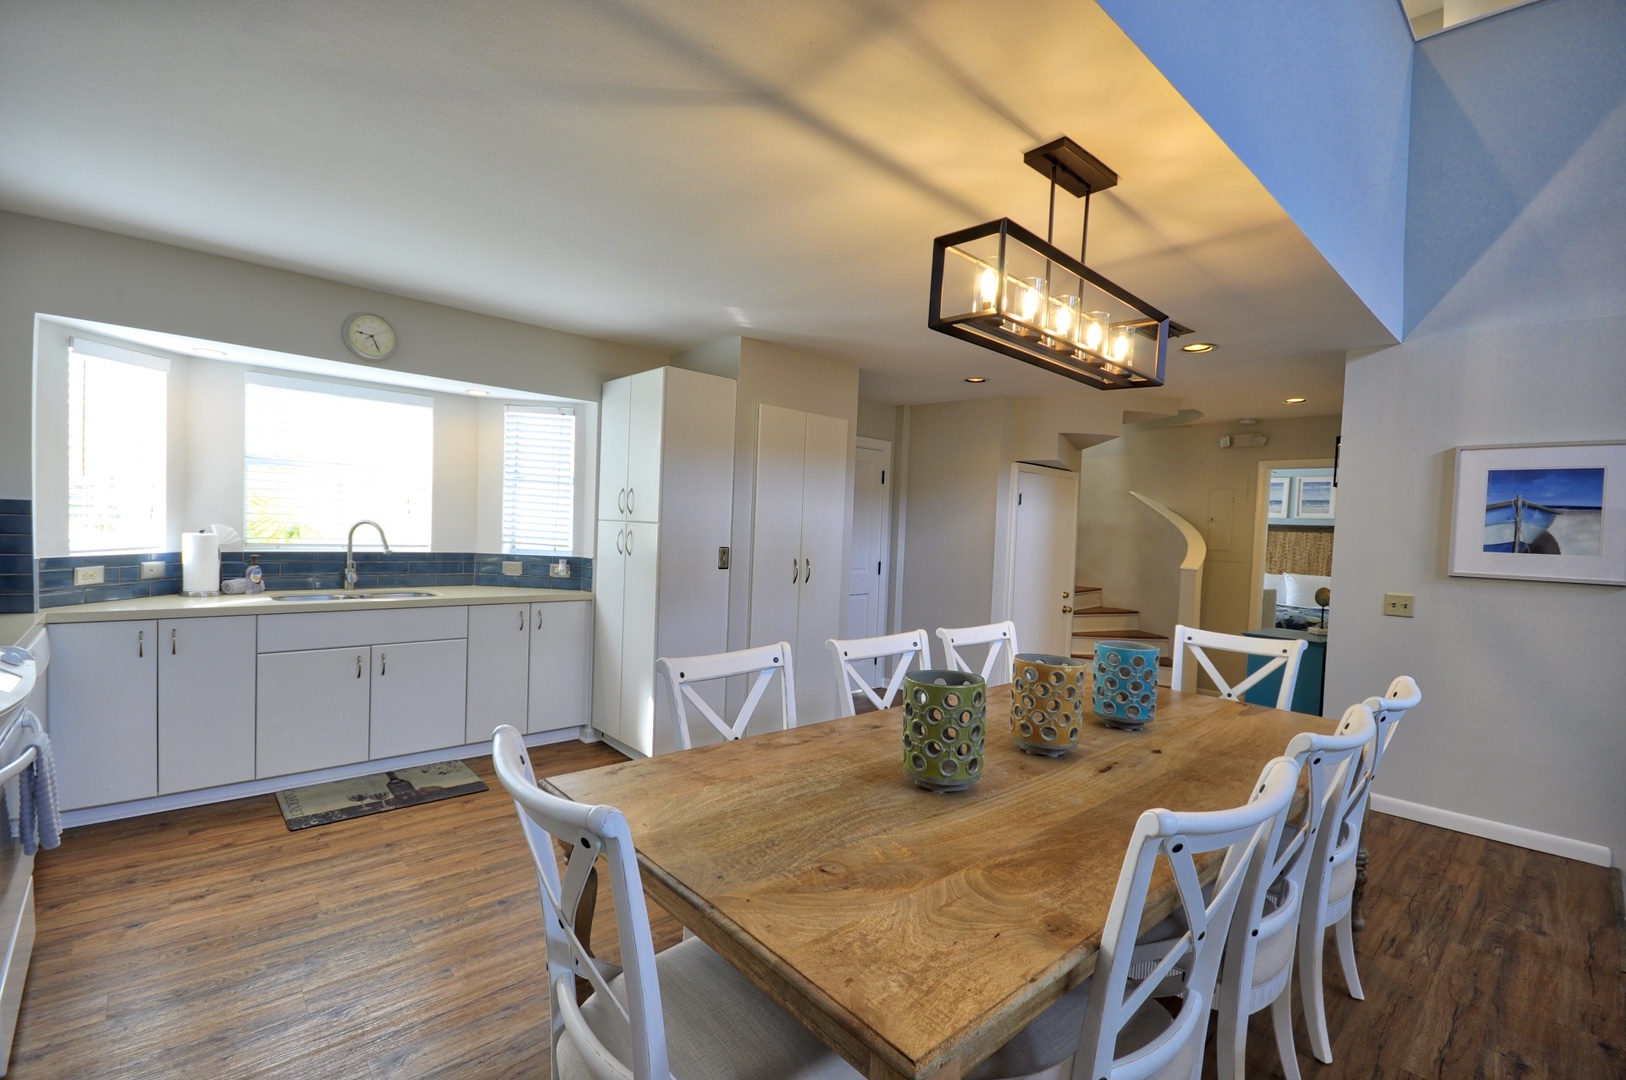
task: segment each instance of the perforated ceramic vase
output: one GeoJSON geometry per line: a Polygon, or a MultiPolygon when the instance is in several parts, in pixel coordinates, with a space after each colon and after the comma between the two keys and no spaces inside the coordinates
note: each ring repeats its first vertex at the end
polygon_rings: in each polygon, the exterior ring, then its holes
{"type": "Polygon", "coordinates": [[[1094,710],[1110,728],[1139,729],[1154,719],[1156,705],[1159,650],[1129,641],[1100,641],[1096,646],[1092,697],[1094,710]]]}
{"type": "Polygon", "coordinates": [[[903,752],[905,771],[918,786],[937,791],[958,791],[967,788],[979,778],[984,764],[986,683],[980,675],[950,670],[930,669],[917,672],[905,678],[903,752]]]}
{"type": "Polygon", "coordinates": [[[1011,727],[1013,738],[1024,751],[1045,756],[1059,756],[1077,747],[1085,718],[1088,695],[1088,665],[1068,657],[1052,654],[1024,653],[1016,655],[1012,690],[1011,727]]]}

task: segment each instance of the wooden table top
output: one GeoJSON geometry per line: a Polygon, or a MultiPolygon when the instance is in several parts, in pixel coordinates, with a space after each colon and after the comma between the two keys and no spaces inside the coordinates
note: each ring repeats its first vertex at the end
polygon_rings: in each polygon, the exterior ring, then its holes
{"type": "MultiPolygon", "coordinates": [[[[648,893],[870,1078],[962,1077],[1090,972],[1134,822],[1145,809],[1212,810],[1241,804],[1264,765],[1300,730],[1332,731],[1337,721],[1161,689],[1156,720],[1140,733],[1087,724],[1079,749],[1059,759],[1027,755],[1009,737],[1009,686],[988,693],[986,768],[970,790],[946,795],[917,788],[902,770],[901,710],[872,713],[552,778],[545,786],[576,801],[614,805],[628,818],[648,893]]],[[[1173,906],[1172,885],[1166,875],[1151,886],[1163,894],[1159,918],[1173,906]]]]}

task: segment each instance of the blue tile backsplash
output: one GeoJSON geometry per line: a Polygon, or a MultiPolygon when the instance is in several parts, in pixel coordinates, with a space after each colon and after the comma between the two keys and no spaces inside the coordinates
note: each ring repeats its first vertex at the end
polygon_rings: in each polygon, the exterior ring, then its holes
{"type": "Polygon", "coordinates": [[[32,505],[30,500],[0,499],[0,614],[28,613],[35,610],[34,597],[35,590],[33,548],[32,505]]]}
{"type": "MultiPolygon", "coordinates": [[[[552,577],[548,569],[556,559],[538,556],[443,552],[355,552],[359,588],[423,588],[460,585],[587,590],[591,589],[591,558],[566,557],[568,577],[552,577]],[[520,561],[524,572],[519,577],[501,575],[503,561],[520,561]]],[[[42,608],[179,593],[182,582],[179,552],[149,554],[62,557],[39,559],[39,604],[42,608]],[[105,568],[103,585],[77,587],[72,584],[74,566],[101,565],[105,568]],[[166,563],[162,578],[140,581],[139,563],[156,560],[166,563]]],[[[222,578],[243,577],[249,554],[258,555],[268,591],[342,588],[344,557],[342,552],[273,550],[222,553],[222,578]]],[[[32,559],[29,555],[27,605],[14,610],[32,611],[32,559]]],[[[0,606],[5,602],[5,556],[0,555],[0,606]]]]}

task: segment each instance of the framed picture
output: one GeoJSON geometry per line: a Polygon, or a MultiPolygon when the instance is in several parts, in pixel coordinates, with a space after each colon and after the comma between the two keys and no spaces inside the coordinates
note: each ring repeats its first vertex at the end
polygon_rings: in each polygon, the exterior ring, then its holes
{"type": "Polygon", "coordinates": [[[1335,516],[1335,490],[1331,474],[1320,476],[1299,476],[1294,478],[1294,488],[1292,518],[1313,521],[1332,521],[1335,516]]]}
{"type": "Polygon", "coordinates": [[[1518,446],[1466,447],[1456,449],[1449,574],[1453,575],[1601,584],[1626,585],[1626,443],[1584,443],[1518,446]]]}
{"type": "Polygon", "coordinates": [[[1283,476],[1270,477],[1267,504],[1267,520],[1280,520],[1288,518],[1288,504],[1291,481],[1289,477],[1283,476]]]}

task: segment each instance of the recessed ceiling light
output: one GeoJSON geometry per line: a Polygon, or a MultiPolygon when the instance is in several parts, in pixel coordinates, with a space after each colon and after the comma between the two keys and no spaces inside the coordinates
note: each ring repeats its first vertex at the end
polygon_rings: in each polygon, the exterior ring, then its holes
{"type": "Polygon", "coordinates": [[[218,349],[205,347],[193,347],[191,351],[199,355],[224,356],[228,355],[226,351],[218,349]]]}
{"type": "Polygon", "coordinates": [[[984,377],[978,376],[973,376],[964,378],[965,383],[978,384],[984,383],[988,380],[984,377]]]}
{"type": "Polygon", "coordinates": [[[1196,342],[1182,346],[1182,351],[1189,353],[1206,353],[1214,350],[1216,346],[1212,343],[1196,342]]]}
{"type": "Polygon", "coordinates": [[[467,389],[466,394],[474,396],[489,396],[489,391],[482,389],[467,389]]]}
{"type": "Polygon", "coordinates": [[[1291,404],[1297,404],[1304,403],[1308,400],[1304,397],[1290,397],[1284,399],[1284,403],[1291,404]]]}

